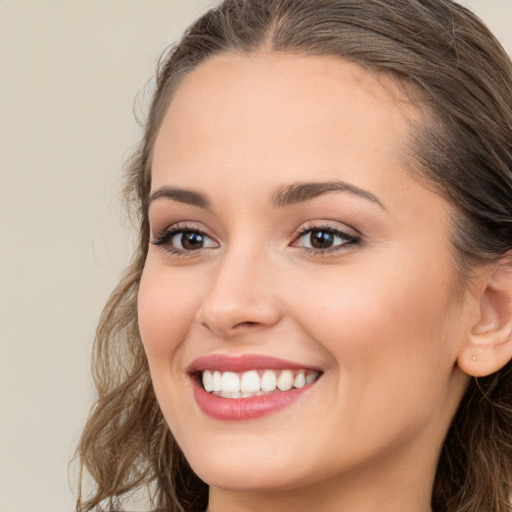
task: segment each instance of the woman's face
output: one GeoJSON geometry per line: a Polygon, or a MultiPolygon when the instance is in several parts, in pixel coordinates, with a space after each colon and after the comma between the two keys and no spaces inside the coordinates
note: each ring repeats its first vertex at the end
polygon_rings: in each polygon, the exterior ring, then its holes
{"type": "Polygon", "coordinates": [[[139,292],[139,324],[159,405],[176,439],[196,473],[214,488],[252,490],[295,489],[307,485],[361,478],[410,478],[432,474],[443,437],[465,387],[466,378],[456,367],[457,355],[467,333],[467,313],[455,272],[449,236],[450,208],[446,201],[416,181],[407,158],[412,107],[392,86],[355,65],[333,57],[221,55],[205,62],[183,80],[168,108],[154,148],[150,212],[151,240],[139,292]]]}

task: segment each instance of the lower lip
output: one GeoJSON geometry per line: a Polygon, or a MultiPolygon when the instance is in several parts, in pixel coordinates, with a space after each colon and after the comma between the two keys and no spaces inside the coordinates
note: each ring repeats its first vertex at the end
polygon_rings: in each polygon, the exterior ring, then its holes
{"type": "Polygon", "coordinates": [[[233,421],[249,420],[261,417],[272,413],[282,409],[290,405],[300,398],[303,394],[309,390],[314,383],[307,385],[302,388],[283,392],[270,393],[266,395],[243,398],[225,398],[217,396],[205,391],[194,378],[194,393],[195,399],[202,412],[215,419],[233,421]]]}

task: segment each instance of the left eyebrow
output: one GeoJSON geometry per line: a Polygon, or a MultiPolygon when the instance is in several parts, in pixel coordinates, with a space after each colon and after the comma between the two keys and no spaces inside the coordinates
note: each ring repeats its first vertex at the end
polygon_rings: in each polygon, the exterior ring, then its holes
{"type": "Polygon", "coordinates": [[[341,181],[329,181],[325,182],[297,183],[286,186],[279,189],[273,194],[271,200],[274,207],[284,207],[304,202],[315,198],[326,193],[338,191],[351,193],[378,205],[383,209],[386,210],[385,206],[375,195],[368,191],[351,184],[341,181]]]}
{"type": "Polygon", "coordinates": [[[145,203],[147,209],[151,203],[158,199],[163,198],[174,201],[204,208],[209,208],[210,204],[206,197],[202,194],[193,190],[168,187],[162,187],[154,192],[147,200],[145,203]]]}

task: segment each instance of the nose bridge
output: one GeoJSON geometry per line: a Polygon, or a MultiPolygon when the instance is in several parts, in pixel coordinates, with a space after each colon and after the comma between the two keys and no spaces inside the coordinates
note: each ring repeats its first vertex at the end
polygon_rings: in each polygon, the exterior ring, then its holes
{"type": "Polygon", "coordinates": [[[229,336],[243,332],[248,329],[256,329],[271,325],[277,322],[280,315],[278,306],[272,294],[269,278],[273,273],[271,259],[266,250],[242,241],[230,246],[219,260],[212,274],[212,280],[202,303],[198,316],[199,322],[220,336],[229,336]]]}

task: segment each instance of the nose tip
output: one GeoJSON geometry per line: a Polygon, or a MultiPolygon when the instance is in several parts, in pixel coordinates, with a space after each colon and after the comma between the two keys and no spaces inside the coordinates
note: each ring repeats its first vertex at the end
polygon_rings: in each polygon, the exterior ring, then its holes
{"type": "Polygon", "coordinates": [[[204,327],[219,337],[231,337],[267,328],[277,323],[280,318],[280,310],[275,300],[267,290],[255,287],[253,283],[243,282],[235,276],[229,276],[219,275],[208,293],[204,298],[197,314],[197,321],[204,327]]]}
{"type": "Polygon", "coordinates": [[[266,298],[257,302],[248,300],[227,302],[225,297],[222,301],[217,294],[213,299],[211,295],[206,297],[198,313],[198,320],[201,325],[216,335],[222,337],[233,337],[251,331],[255,331],[270,327],[276,323],[279,319],[278,309],[271,302],[270,298],[266,298]],[[270,302],[265,303],[266,299],[270,302]]]}

